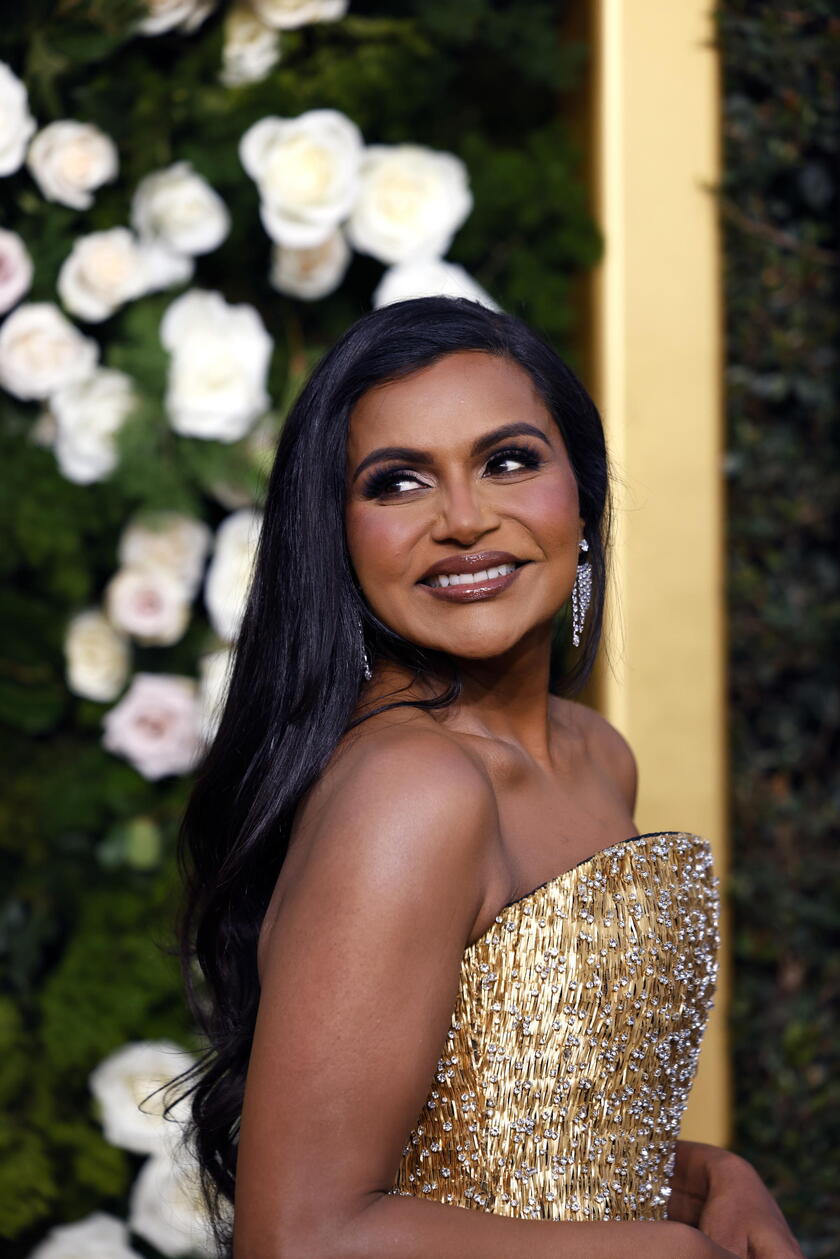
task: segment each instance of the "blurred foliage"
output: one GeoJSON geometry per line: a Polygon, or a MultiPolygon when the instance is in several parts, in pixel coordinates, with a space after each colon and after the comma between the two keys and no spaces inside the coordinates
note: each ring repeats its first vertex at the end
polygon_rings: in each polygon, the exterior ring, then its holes
{"type": "MultiPolygon", "coordinates": [[[[177,437],[162,418],[166,363],[157,328],[171,293],[129,305],[88,333],[106,340],[106,361],[130,373],[142,393],[141,409],[120,434],[121,465],[106,482],[81,487],[60,476],[53,453],[28,440],[38,407],[3,398],[0,437],[3,614],[0,620],[0,955],[3,977],[0,1013],[0,1227],[10,1259],[24,1257],[51,1226],[103,1208],[125,1218],[126,1195],[139,1160],[106,1144],[93,1112],[87,1076],[105,1055],[127,1041],[165,1036],[194,1047],[171,943],[177,886],[172,847],[189,783],[170,779],[151,784],[99,746],[104,706],[72,696],[65,685],[62,646],[68,616],[98,599],[116,567],[116,541],[128,517],[145,505],[195,511],[213,526],[226,512],[208,491],[219,481],[243,484],[255,474],[242,446],[177,437]]],[[[276,342],[270,386],[279,419],[314,360],[365,309],[383,268],[358,254],[340,290],[316,304],[284,298],[268,285],[270,243],[259,221],[256,190],[241,168],[236,147],[244,130],[265,114],[293,116],[313,107],[337,107],[358,123],[368,143],[411,141],[458,153],[468,165],[476,206],[447,256],[467,267],[501,305],[533,322],[567,354],[575,330],[570,285],[598,257],[599,243],[563,110],[583,66],[585,49],[557,37],[558,5],[536,0],[353,0],[347,19],[283,34],[283,59],[263,82],[230,89],[219,84],[223,7],[192,35],[132,36],[130,26],[144,6],[136,0],[32,0],[3,9],[0,57],[25,79],[39,126],[64,117],[94,122],[115,139],[120,154],[120,178],[99,190],[93,208],[83,214],[43,199],[25,168],[0,182],[4,225],[21,232],[37,262],[31,300],[54,301],[57,272],[79,234],[127,223],[132,191],[142,176],[175,160],[189,159],[222,195],[232,214],[233,230],[219,250],[198,259],[194,284],[255,305],[276,342]]],[[[191,673],[208,632],[199,612],[185,639],[170,648],[134,648],[135,669],[191,673]]]]}
{"type": "Polygon", "coordinates": [[[725,174],[722,203],[726,266],[731,693],[733,971],[735,984],[732,1018],[736,1098],[735,1144],[753,1162],[777,1195],[809,1259],[837,1254],[840,1231],[837,1118],[840,1101],[840,847],[838,843],[840,731],[840,500],[838,340],[840,333],[840,240],[838,234],[840,16],[831,0],[775,6],[752,0],[728,0],[718,13],[724,77],[725,174]]]}

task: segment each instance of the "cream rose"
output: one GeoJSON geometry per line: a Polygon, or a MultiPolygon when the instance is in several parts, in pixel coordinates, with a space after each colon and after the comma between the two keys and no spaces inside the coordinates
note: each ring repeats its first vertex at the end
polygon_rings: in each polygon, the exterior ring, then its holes
{"type": "Polygon", "coordinates": [[[197,1162],[188,1147],[169,1149],[148,1159],[139,1173],[131,1192],[129,1214],[130,1228],[164,1255],[175,1257],[189,1253],[209,1257],[217,1254],[199,1185],[197,1162]]]}
{"type": "Polygon", "coordinates": [[[57,285],[59,295],[67,311],[88,321],[99,322],[109,317],[123,304],[140,296],[148,290],[147,264],[139,244],[128,229],[118,227],[78,238],[60,270],[57,285]]]}
{"type": "Polygon", "coordinates": [[[233,659],[232,648],[226,647],[199,658],[199,700],[203,735],[206,742],[210,742],[217,731],[226,699],[233,659]]]}
{"type": "Polygon", "coordinates": [[[68,687],[76,695],[99,702],[109,702],[115,699],[127,681],[130,663],[130,651],[127,639],[118,633],[98,609],[89,609],[75,615],[69,623],[65,637],[64,649],[66,662],[68,687]]]}
{"type": "Polygon", "coordinates": [[[140,1255],[130,1247],[128,1228],[121,1220],[102,1212],[95,1212],[81,1220],[68,1225],[59,1225],[50,1230],[46,1238],[29,1254],[29,1259],[141,1259],[140,1255]]]}
{"type": "Polygon", "coordinates": [[[132,1042],[108,1055],[90,1074],[89,1087],[98,1104],[105,1138],[112,1145],[139,1153],[163,1153],[178,1139],[189,1116],[189,1100],[179,1100],[166,1119],[164,1109],[171,1098],[166,1087],[179,1075],[195,1065],[195,1058],[172,1041],[161,1040],[132,1042]]]}
{"type": "Polygon", "coordinates": [[[169,646],[181,638],[189,622],[190,605],[184,585],[171,573],[165,570],[126,567],[119,569],[106,587],[104,599],[108,618],[117,629],[146,645],[169,646]]]}
{"type": "Polygon", "coordinates": [[[261,198],[261,217],[266,230],[274,241],[292,248],[308,248],[320,244],[346,216],[356,199],[362,148],[361,134],[355,124],[340,112],[328,109],[308,111],[293,120],[267,116],[247,130],[240,141],[240,157],[245,170],[257,184],[261,198]]]}
{"type": "Polygon", "coordinates": [[[146,292],[153,292],[166,289],[190,281],[194,271],[194,261],[191,256],[173,252],[160,241],[140,240],[137,245],[141,253],[146,274],[146,292]]]}
{"type": "Polygon", "coordinates": [[[241,508],[254,506],[262,497],[261,490],[267,484],[276,453],[279,431],[283,423],[277,414],[269,412],[254,427],[242,442],[240,450],[246,457],[246,466],[236,480],[219,480],[206,487],[215,499],[230,512],[241,508]]]}
{"type": "Polygon", "coordinates": [[[30,288],[33,274],[33,265],[31,257],[21,237],[13,231],[0,229],[0,315],[13,307],[30,288]]]}
{"type": "Polygon", "coordinates": [[[224,520],[217,531],[214,552],[207,574],[204,591],[204,598],[211,624],[219,637],[228,642],[233,641],[239,632],[248,594],[262,519],[261,513],[246,508],[233,513],[224,520]]]}
{"type": "Polygon", "coordinates": [[[189,162],[178,162],[169,167],[146,176],[138,185],[132,201],[131,222],[141,238],[158,242],[175,254],[193,255],[206,253],[217,248],[227,236],[230,229],[230,218],[224,202],[205,179],[194,171],[189,162]]]}
{"type": "Polygon", "coordinates": [[[106,479],[117,465],[118,455],[115,437],[136,405],[137,399],[133,383],[126,374],[116,369],[98,368],[88,377],[65,386],[55,392],[51,398],[50,410],[55,422],[54,450],[62,476],[78,484],[88,484],[106,479]]]}
{"type": "Polygon", "coordinates": [[[188,32],[196,30],[216,7],[215,0],[144,0],[149,14],[138,23],[137,30],[144,35],[156,35],[175,28],[188,32]]]}
{"type": "Polygon", "coordinates": [[[334,291],[340,284],[345,274],[352,255],[343,232],[336,228],[321,244],[307,249],[293,249],[280,245],[273,246],[270,280],[273,287],[283,293],[307,300],[319,299],[334,291]]]}
{"type": "Polygon", "coordinates": [[[347,225],[350,242],[356,249],[389,264],[425,257],[439,256],[446,252],[457,229],[473,208],[466,167],[455,155],[405,143],[395,146],[374,146],[367,149],[362,166],[360,191],[347,225]]]}
{"type": "Polygon", "coordinates": [[[233,87],[262,81],[281,58],[280,37],[278,32],[267,25],[244,3],[232,5],[226,17],[224,26],[223,62],[219,77],[224,86],[233,87]]]}
{"type": "Polygon", "coordinates": [[[269,405],[266,383],[273,344],[256,310],[250,305],[228,305],[221,294],[193,289],[171,303],[163,318],[160,331],[162,343],[171,354],[166,404],[172,426],[179,434],[230,442],[240,440],[269,405]]]}
{"type": "Polygon", "coordinates": [[[251,0],[254,9],[260,19],[268,25],[280,29],[291,29],[318,22],[338,20],[346,14],[348,7],[348,0],[251,0]]]}
{"type": "Polygon", "coordinates": [[[23,162],[29,140],[36,129],[36,124],[29,111],[27,89],[6,63],[0,61],[0,177],[16,172],[23,162]]]}
{"type": "Polygon", "coordinates": [[[95,190],[116,177],[119,165],[117,149],[112,139],[94,125],[71,120],[60,120],[45,126],[31,142],[27,156],[27,165],[41,192],[47,199],[78,210],[89,209],[93,203],[95,190]]]}
{"type": "Polygon", "coordinates": [[[373,295],[373,306],[379,307],[403,300],[438,295],[468,298],[494,310],[500,309],[481,286],[475,281],[462,266],[439,259],[426,259],[396,265],[385,271],[373,295]]]}
{"type": "Polygon", "coordinates": [[[114,228],[78,238],[60,270],[57,286],[62,302],[71,313],[90,321],[100,321],[107,318],[126,302],[142,295],[146,290],[146,269],[142,253],[130,231],[125,228],[114,228]]]}
{"type": "Polygon", "coordinates": [[[191,599],[200,585],[204,564],[212,537],[209,527],[199,519],[176,512],[155,512],[140,516],[127,525],[122,534],[118,546],[118,557],[123,567],[168,572],[180,584],[187,598],[191,599]]]}
{"type": "Polygon", "coordinates": [[[103,719],[103,746],[109,751],[125,758],[145,779],[156,780],[171,774],[186,774],[195,768],[202,754],[201,722],[196,683],[193,679],[174,675],[136,673],[125,695],[117,706],[106,713],[103,719]]]}
{"type": "Polygon", "coordinates": [[[99,348],[95,341],[85,338],[77,328],[67,320],[58,307],[51,303],[25,303],[14,310],[0,326],[0,385],[20,399],[46,399],[62,386],[81,380],[92,373],[98,360],[99,348]]]}

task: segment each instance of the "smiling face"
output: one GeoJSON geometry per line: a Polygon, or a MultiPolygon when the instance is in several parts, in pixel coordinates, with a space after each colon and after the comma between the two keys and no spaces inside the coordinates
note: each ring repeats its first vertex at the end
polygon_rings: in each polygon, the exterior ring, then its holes
{"type": "Polygon", "coordinates": [[[405,377],[367,391],[352,410],[348,435],[346,528],[350,555],[364,598],[377,616],[398,634],[419,645],[463,658],[488,659],[506,652],[535,631],[548,632],[553,617],[572,592],[583,531],[576,480],[559,430],[526,371],[513,361],[480,351],[458,351],[405,377]]]}

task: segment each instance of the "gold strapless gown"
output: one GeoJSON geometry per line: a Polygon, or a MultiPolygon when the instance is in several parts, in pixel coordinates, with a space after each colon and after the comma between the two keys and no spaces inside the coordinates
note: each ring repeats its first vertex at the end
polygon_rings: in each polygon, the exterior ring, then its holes
{"type": "Polygon", "coordinates": [[[653,1220],[665,1218],[677,1138],[715,988],[718,944],[718,885],[707,840],[685,832],[662,832],[632,838],[601,851],[502,909],[492,926],[465,951],[455,1009],[430,1092],[406,1146],[391,1192],[522,1218],[590,1220],[653,1220]]]}

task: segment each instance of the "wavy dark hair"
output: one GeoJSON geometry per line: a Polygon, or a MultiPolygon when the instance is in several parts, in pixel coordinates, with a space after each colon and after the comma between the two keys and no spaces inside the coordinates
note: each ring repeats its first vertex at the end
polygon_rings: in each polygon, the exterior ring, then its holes
{"type": "Polygon", "coordinates": [[[580,381],[554,350],[521,320],[465,299],[429,297],[389,305],[359,318],[318,364],[285,422],[270,478],[252,580],[219,729],[195,780],[179,835],[179,862],[185,888],[177,933],[188,1003],[208,1044],[197,1065],[175,1081],[191,1099],[189,1131],[220,1252],[231,1254],[231,1221],[240,1115],[260,991],[257,964],[257,938],[284,856],[297,803],[328,763],[343,734],[355,723],[398,703],[440,708],[461,694],[456,663],[404,639],[374,615],[358,587],[348,552],[344,525],[346,437],[351,410],[365,392],[459,351],[481,351],[512,360],[528,373],[561,432],[577,482],[593,578],[592,602],[581,646],[570,661],[566,647],[553,650],[552,692],[574,694],[590,674],[600,639],[605,585],[605,554],[609,525],[609,476],[600,414],[580,381]],[[438,695],[426,700],[397,700],[356,717],[361,685],[359,621],[368,653],[447,683],[438,695]]]}

